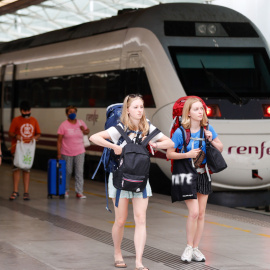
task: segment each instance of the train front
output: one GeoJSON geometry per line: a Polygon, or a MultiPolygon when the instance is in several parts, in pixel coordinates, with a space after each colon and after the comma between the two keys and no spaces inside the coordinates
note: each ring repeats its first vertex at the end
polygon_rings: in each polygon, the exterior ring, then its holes
{"type": "MultiPolygon", "coordinates": [[[[193,7],[189,21],[183,21],[183,15],[179,15],[181,19],[164,21],[165,35],[168,41],[164,47],[174,68],[181,85],[171,85],[168,81],[168,92],[175,94],[175,100],[184,95],[194,95],[202,97],[208,107],[207,113],[211,124],[215,129],[224,145],[223,154],[229,167],[222,172],[213,175],[213,185],[216,189],[227,190],[243,190],[266,189],[270,186],[270,171],[269,167],[270,153],[270,70],[269,51],[266,43],[260,32],[253,23],[239,13],[226,8],[207,5],[200,5],[201,9],[193,7]]],[[[171,116],[173,103],[169,103],[165,106],[161,106],[152,119],[165,130],[169,130],[171,120],[167,116],[171,116]]],[[[170,173],[170,167],[164,160],[157,161],[169,177],[170,173]]]]}

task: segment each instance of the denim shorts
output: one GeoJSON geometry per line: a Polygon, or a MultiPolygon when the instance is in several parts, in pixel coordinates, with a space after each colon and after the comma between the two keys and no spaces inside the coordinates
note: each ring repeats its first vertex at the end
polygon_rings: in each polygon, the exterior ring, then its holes
{"type": "MultiPolygon", "coordinates": [[[[121,198],[125,198],[129,199],[136,198],[143,198],[143,193],[141,192],[133,192],[121,190],[120,197],[121,198]]],[[[116,198],[116,194],[117,190],[113,185],[113,175],[111,172],[109,175],[108,185],[109,195],[110,198],[116,198]]],[[[147,197],[151,197],[152,196],[152,192],[148,179],[146,187],[147,194],[147,197]]]]}

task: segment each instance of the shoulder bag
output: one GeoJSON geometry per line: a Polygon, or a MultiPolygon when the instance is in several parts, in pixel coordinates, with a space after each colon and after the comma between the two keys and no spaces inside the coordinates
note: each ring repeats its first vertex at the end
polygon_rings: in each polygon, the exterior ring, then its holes
{"type": "Polygon", "coordinates": [[[227,168],[227,165],[221,153],[218,149],[214,147],[210,141],[206,139],[206,160],[208,168],[214,173],[217,173],[227,168]]]}
{"type": "MultiPolygon", "coordinates": [[[[212,145],[212,144],[207,138],[206,140],[206,160],[208,168],[213,172],[211,173],[217,173],[227,168],[227,165],[220,151],[212,145]]],[[[208,129],[209,125],[208,127],[207,125],[207,131],[208,129]]]]}

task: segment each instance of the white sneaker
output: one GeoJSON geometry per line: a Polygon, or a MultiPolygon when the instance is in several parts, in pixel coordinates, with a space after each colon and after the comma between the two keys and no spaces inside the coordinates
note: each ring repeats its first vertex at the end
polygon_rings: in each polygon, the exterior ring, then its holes
{"type": "Polygon", "coordinates": [[[65,193],[65,198],[68,198],[69,196],[69,194],[67,190],[65,193]]]}
{"type": "Polygon", "coordinates": [[[193,248],[193,252],[192,259],[194,261],[201,262],[205,262],[206,258],[205,257],[202,253],[198,248],[197,246],[197,248],[193,248]]]}
{"type": "Polygon", "coordinates": [[[185,262],[190,263],[192,259],[193,252],[193,248],[190,246],[188,244],[184,251],[181,257],[181,260],[185,262]]]}

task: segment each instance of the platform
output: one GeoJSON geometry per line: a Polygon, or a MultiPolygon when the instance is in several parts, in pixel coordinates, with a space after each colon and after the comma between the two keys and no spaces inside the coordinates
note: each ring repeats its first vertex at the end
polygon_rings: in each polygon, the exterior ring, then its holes
{"type": "MultiPolygon", "coordinates": [[[[113,244],[111,236],[111,229],[114,219],[114,215],[105,210],[106,203],[103,183],[87,180],[85,184],[85,194],[88,199],[76,199],[73,187],[69,198],[63,200],[56,197],[52,199],[47,199],[47,175],[45,171],[32,170],[31,174],[30,191],[31,201],[23,201],[22,197],[23,193],[22,182],[20,184],[20,196],[14,201],[7,200],[12,192],[12,174],[10,165],[4,164],[0,168],[1,189],[0,194],[0,269],[7,270],[28,269],[33,270],[70,269],[81,270],[85,269],[96,270],[109,270],[116,269],[113,265],[113,244]]],[[[191,270],[270,270],[270,264],[270,216],[219,206],[208,204],[204,233],[200,247],[207,259],[205,263],[194,263],[186,264],[181,262],[180,256],[186,244],[185,225],[188,212],[184,203],[171,203],[169,196],[155,194],[150,200],[147,217],[147,241],[144,254],[143,263],[152,270],[186,269],[191,270]]],[[[134,270],[135,255],[133,242],[134,224],[132,213],[132,204],[130,209],[125,231],[123,243],[123,253],[125,261],[128,265],[127,270],[134,270]]],[[[113,208],[112,201],[109,208],[113,208]]]]}

